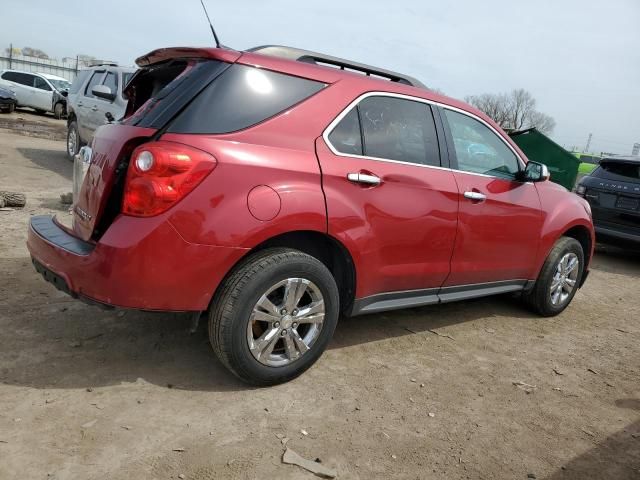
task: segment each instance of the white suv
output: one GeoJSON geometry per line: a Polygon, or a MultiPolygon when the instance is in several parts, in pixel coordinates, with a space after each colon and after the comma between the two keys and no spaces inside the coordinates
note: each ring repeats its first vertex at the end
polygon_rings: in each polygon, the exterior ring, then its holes
{"type": "Polygon", "coordinates": [[[0,86],[4,87],[14,92],[17,98],[17,105],[23,107],[29,107],[35,109],[38,113],[53,112],[59,119],[64,112],[64,96],[71,85],[67,79],[53,75],[42,73],[36,73],[12,70],[5,70],[0,73],[0,86]]]}
{"type": "Polygon", "coordinates": [[[136,69],[109,64],[94,66],[79,72],[69,91],[67,99],[67,123],[68,127],[67,140],[67,153],[70,160],[79,152],[81,145],[90,143],[96,129],[110,120],[107,119],[118,120],[124,115],[127,103],[123,96],[123,90],[136,69]]]}

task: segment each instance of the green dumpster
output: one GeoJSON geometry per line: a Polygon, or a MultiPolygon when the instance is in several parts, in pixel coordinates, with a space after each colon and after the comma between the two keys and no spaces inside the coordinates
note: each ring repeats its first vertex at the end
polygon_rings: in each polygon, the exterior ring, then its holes
{"type": "Polygon", "coordinates": [[[560,184],[569,190],[573,189],[576,181],[580,160],[535,128],[530,128],[525,130],[509,132],[509,135],[530,160],[545,164],[548,168],[551,174],[551,181],[560,184]]]}

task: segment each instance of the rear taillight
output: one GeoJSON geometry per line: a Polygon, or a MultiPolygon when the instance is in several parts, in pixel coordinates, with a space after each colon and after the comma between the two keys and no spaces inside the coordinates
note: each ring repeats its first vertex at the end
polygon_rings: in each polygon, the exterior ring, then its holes
{"type": "Polygon", "coordinates": [[[159,141],[144,144],[134,150],[129,165],[125,185],[122,213],[129,215],[145,217],[156,215],[165,211],[182,199],[198,185],[214,168],[216,164],[214,157],[204,151],[178,143],[159,141]]]}

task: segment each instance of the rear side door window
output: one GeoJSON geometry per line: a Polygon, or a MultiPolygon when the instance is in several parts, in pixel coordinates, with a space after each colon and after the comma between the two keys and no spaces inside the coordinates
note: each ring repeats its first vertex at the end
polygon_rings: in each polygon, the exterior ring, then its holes
{"type": "Polygon", "coordinates": [[[331,144],[338,152],[350,155],[363,155],[362,138],[357,106],[355,107],[339,122],[331,132],[328,137],[331,144]]]}
{"type": "Polygon", "coordinates": [[[33,87],[34,77],[33,75],[25,73],[17,72],[14,73],[15,77],[15,82],[25,86],[33,87]]]}
{"type": "Polygon", "coordinates": [[[362,155],[375,158],[398,161],[421,165],[440,166],[440,155],[434,119],[430,105],[423,102],[387,96],[372,96],[364,99],[346,115],[329,134],[328,139],[332,147],[340,153],[351,155],[362,155]]]}
{"type": "Polygon", "coordinates": [[[514,179],[519,170],[519,162],[515,154],[498,135],[481,122],[467,115],[448,109],[444,109],[445,117],[450,128],[457,160],[458,170],[508,179],[514,179]]]}
{"type": "Polygon", "coordinates": [[[432,113],[429,105],[421,102],[391,97],[381,97],[366,97],[358,106],[364,141],[363,148],[365,156],[401,161],[409,163],[439,166],[440,164],[435,125],[432,113]]]}
{"type": "Polygon", "coordinates": [[[89,81],[85,89],[84,94],[86,97],[93,98],[92,90],[94,86],[99,85],[104,75],[105,71],[104,70],[100,71],[95,71],[89,81]]]}

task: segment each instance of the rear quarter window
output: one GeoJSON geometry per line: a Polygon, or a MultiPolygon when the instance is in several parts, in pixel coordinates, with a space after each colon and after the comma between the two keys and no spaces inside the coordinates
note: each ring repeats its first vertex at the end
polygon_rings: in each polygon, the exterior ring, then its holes
{"type": "Polygon", "coordinates": [[[5,72],[2,77],[3,79],[27,86],[33,86],[33,77],[32,75],[20,72],[5,72]]]}
{"type": "Polygon", "coordinates": [[[12,81],[17,82],[17,74],[14,72],[4,72],[1,78],[8,81],[12,81]]]}
{"type": "Polygon", "coordinates": [[[174,133],[218,134],[234,132],[250,127],[278,114],[309,97],[325,87],[324,83],[247,66],[234,64],[202,91],[172,123],[168,131],[174,133]]]}

